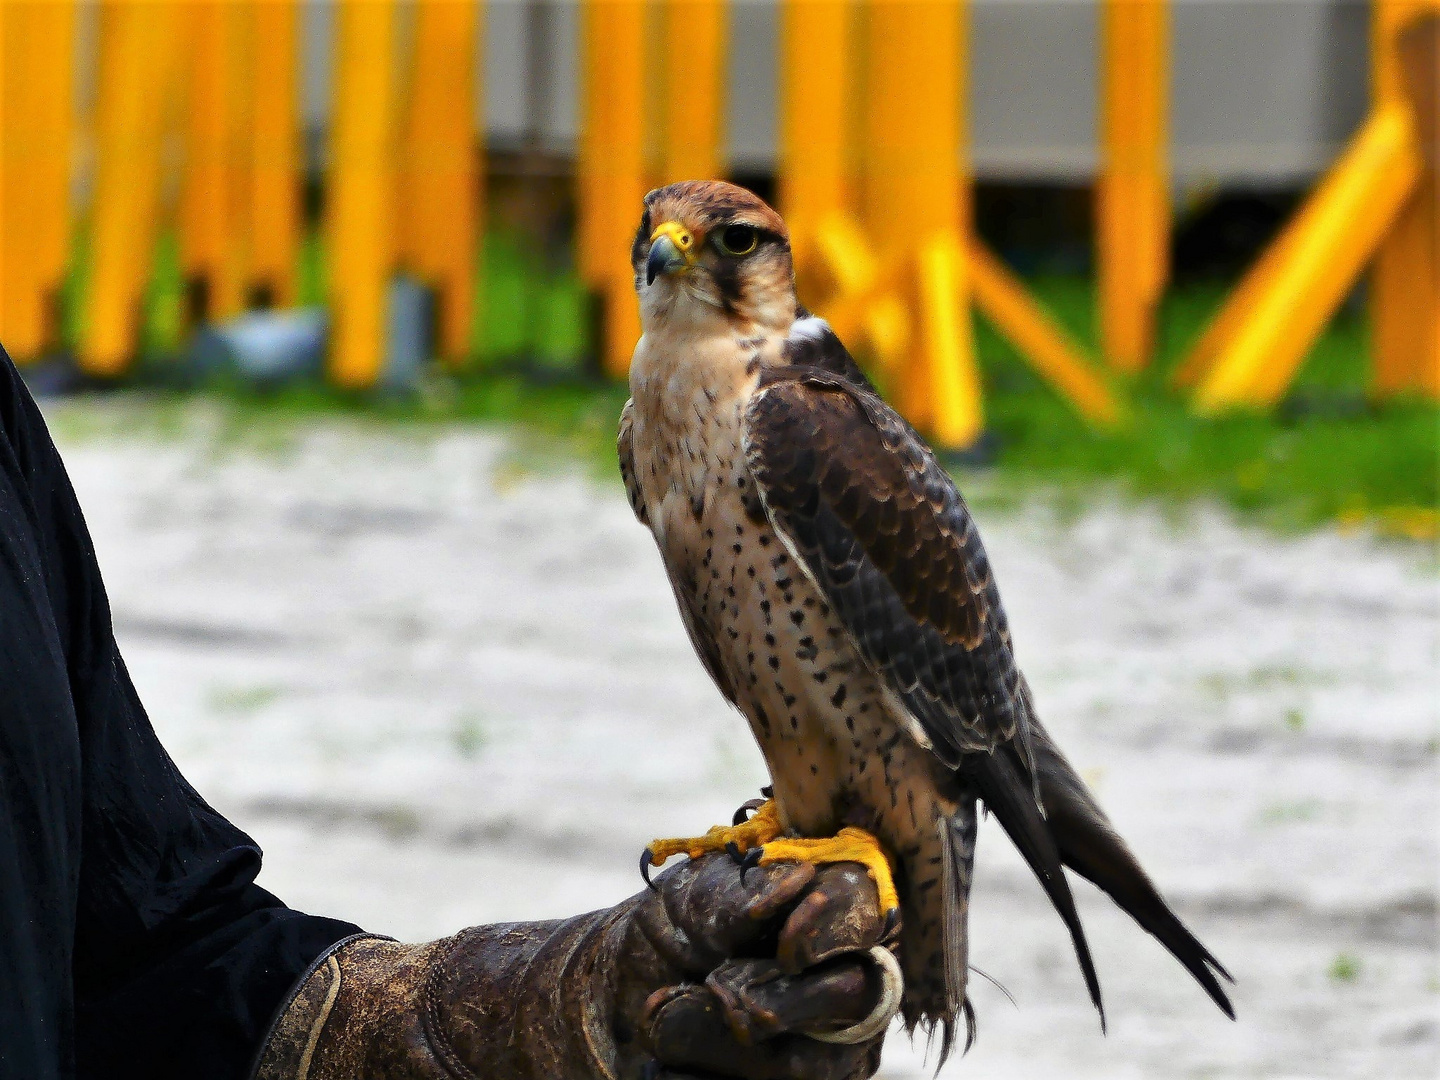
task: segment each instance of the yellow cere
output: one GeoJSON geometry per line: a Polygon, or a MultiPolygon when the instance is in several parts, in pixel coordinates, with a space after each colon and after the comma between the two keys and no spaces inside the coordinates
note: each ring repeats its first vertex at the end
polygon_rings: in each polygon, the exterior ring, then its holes
{"type": "Polygon", "coordinates": [[[674,221],[668,221],[655,228],[650,237],[651,243],[663,236],[668,237],[688,260],[694,243],[693,235],[683,226],[679,223],[674,221]]]}

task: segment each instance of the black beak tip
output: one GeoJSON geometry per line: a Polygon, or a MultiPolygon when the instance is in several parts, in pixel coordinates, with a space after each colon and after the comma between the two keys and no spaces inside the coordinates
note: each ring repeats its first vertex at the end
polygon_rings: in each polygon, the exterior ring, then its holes
{"type": "Polygon", "coordinates": [[[663,271],[666,260],[664,250],[657,250],[653,245],[646,263],[646,286],[652,285],[656,277],[663,271]]]}

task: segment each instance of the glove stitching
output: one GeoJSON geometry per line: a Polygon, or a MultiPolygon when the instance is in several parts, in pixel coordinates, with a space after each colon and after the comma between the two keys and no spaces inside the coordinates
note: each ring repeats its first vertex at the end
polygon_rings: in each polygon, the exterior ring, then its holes
{"type": "Polygon", "coordinates": [[[421,1013],[422,1030],[427,1048],[449,1076],[455,1080],[478,1080],[477,1075],[460,1059],[439,1025],[440,1007],[438,982],[443,973],[443,966],[432,961],[427,970],[422,991],[423,1007],[421,1013]]]}

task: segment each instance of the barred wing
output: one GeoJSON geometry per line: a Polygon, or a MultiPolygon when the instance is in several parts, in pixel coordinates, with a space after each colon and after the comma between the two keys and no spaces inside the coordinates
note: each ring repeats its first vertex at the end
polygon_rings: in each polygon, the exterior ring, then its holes
{"type": "Polygon", "coordinates": [[[949,476],[910,426],[869,390],[831,372],[793,368],[778,372],[750,399],[745,416],[745,446],[748,464],[769,517],[841,619],[860,652],[915,718],[938,756],[953,768],[966,752],[987,751],[1016,737],[1028,765],[1025,710],[1006,620],[987,557],[970,514],[949,476]]]}

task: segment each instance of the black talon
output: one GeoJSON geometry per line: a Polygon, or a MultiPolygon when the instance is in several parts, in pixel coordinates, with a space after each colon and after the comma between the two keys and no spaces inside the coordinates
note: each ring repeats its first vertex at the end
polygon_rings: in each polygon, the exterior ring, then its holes
{"type": "Polygon", "coordinates": [[[880,941],[884,941],[890,938],[898,926],[900,918],[900,912],[898,908],[891,908],[886,912],[883,930],[880,941]]]}
{"type": "Polygon", "coordinates": [[[766,785],[761,788],[761,794],[766,800],[773,798],[774,788],[773,790],[773,785],[766,785]]]}
{"type": "Polygon", "coordinates": [[[733,816],[732,825],[738,826],[746,822],[749,817],[749,813],[754,811],[765,805],[765,800],[761,799],[753,799],[747,801],[738,808],[733,816]]]}
{"type": "Polygon", "coordinates": [[[758,846],[746,852],[740,862],[740,878],[742,886],[744,885],[747,871],[758,864],[764,853],[764,846],[758,846]]]}
{"type": "Polygon", "coordinates": [[[744,854],[740,849],[737,843],[733,841],[728,841],[725,846],[725,850],[735,863],[743,865],[744,854]]]}
{"type": "Polygon", "coordinates": [[[653,883],[650,877],[650,866],[652,865],[653,855],[652,851],[647,847],[642,853],[640,860],[640,871],[643,879],[646,885],[650,890],[658,892],[659,890],[657,885],[653,883]]]}

